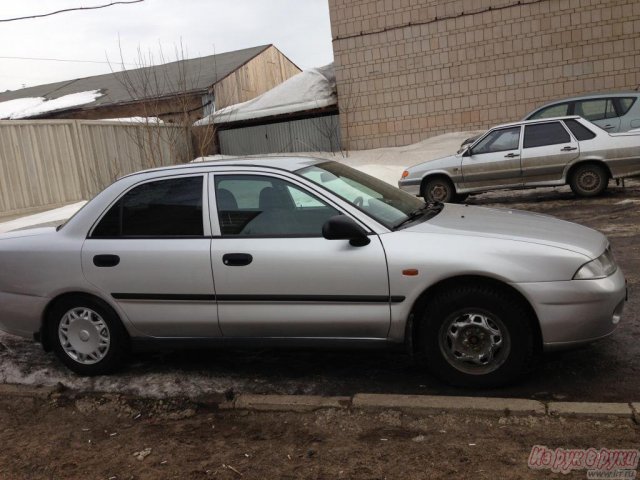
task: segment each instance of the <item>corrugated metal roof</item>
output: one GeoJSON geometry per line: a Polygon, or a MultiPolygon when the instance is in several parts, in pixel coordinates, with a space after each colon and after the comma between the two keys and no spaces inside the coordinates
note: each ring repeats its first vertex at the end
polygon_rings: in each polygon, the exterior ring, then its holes
{"type": "Polygon", "coordinates": [[[8,92],[0,93],[0,102],[22,98],[35,97],[44,97],[49,100],[73,93],[95,90],[101,90],[105,94],[92,103],[83,105],[83,108],[133,102],[141,100],[174,95],[178,92],[205,92],[212,86],[270,47],[271,44],[203,57],[173,62],[155,66],[128,70],[107,74],[36,86],[8,92]],[[126,88],[132,84],[135,88],[126,88]],[[146,83],[151,86],[143,88],[146,83]]]}

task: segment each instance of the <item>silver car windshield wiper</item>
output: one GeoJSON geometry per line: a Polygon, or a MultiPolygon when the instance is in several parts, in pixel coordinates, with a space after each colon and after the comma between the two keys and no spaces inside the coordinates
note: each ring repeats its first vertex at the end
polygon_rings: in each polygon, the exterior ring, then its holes
{"type": "Polygon", "coordinates": [[[409,213],[406,219],[403,220],[393,226],[392,229],[396,230],[407,224],[412,222],[422,217],[428,213],[432,213],[434,217],[444,208],[444,204],[440,202],[435,202],[431,203],[427,203],[423,206],[409,213]]]}

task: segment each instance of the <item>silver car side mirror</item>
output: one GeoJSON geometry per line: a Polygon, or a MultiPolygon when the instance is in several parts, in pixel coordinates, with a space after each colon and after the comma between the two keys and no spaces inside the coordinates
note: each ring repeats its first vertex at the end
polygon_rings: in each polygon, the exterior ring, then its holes
{"type": "Polygon", "coordinates": [[[351,219],[345,215],[337,215],[328,219],[323,226],[322,233],[324,238],[330,240],[349,240],[349,243],[353,246],[365,246],[369,244],[370,240],[365,230],[351,219]]]}

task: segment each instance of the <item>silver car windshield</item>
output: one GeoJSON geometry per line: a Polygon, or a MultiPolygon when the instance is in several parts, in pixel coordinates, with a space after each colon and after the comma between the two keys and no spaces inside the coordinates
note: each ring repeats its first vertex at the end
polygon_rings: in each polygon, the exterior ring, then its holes
{"type": "Polygon", "coordinates": [[[418,210],[422,211],[425,206],[423,201],[380,180],[340,163],[332,161],[322,163],[300,169],[296,173],[321,186],[347,201],[373,218],[388,228],[392,229],[411,217],[415,217],[418,210]]]}

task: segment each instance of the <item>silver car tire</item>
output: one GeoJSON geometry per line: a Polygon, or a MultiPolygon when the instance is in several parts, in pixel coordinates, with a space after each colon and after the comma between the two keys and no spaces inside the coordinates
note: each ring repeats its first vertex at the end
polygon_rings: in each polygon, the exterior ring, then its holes
{"type": "Polygon", "coordinates": [[[119,368],[126,355],[128,344],[128,336],[117,315],[106,303],[93,297],[82,295],[77,295],[64,298],[56,303],[50,311],[48,317],[47,331],[48,339],[56,356],[71,370],[79,375],[88,376],[110,374],[119,368]]]}
{"type": "Polygon", "coordinates": [[[418,325],[419,345],[428,367],[434,374],[446,382],[458,386],[480,388],[496,387],[513,381],[531,367],[534,355],[534,337],[531,324],[531,315],[522,302],[513,295],[492,286],[464,284],[439,293],[428,303],[423,313],[422,322],[418,325]]]}
{"type": "Polygon", "coordinates": [[[586,197],[593,197],[601,194],[608,186],[609,175],[605,168],[601,165],[594,163],[586,163],[588,164],[579,165],[572,170],[569,181],[570,186],[572,190],[577,196],[586,197]]]}
{"type": "Polygon", "coordinates": [[[452,182],[446,177],[439,176],[431,179],[427,179],[423,185],[421,194],[426,203],[432,203],[437,202],[446,203],[455,202],[457,198],[455,188],[452,182]]]}

